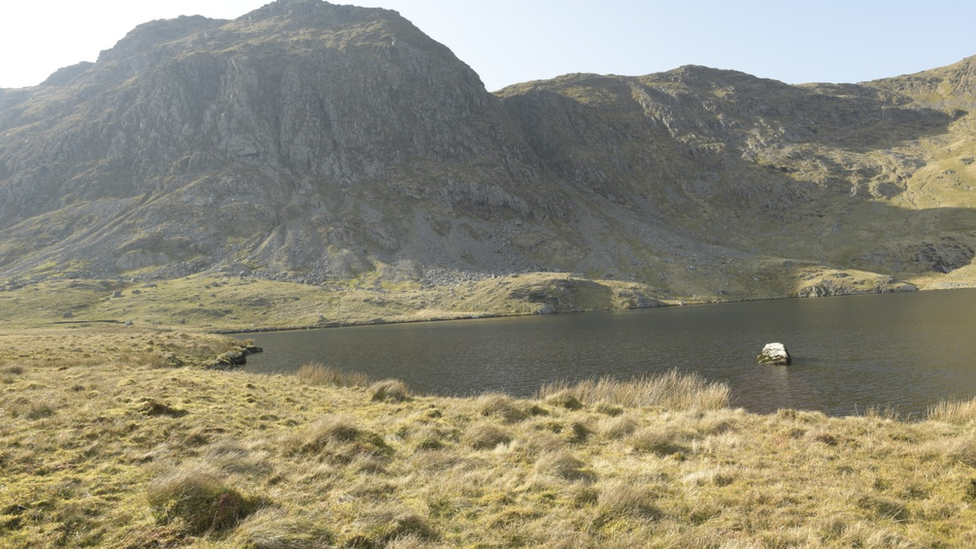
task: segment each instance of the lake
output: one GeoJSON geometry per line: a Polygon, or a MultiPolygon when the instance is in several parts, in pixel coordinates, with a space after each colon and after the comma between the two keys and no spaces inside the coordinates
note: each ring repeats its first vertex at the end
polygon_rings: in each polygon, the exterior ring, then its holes
{"type": "Polygon", "coordinates": [[[976,397],[976,289],[747,302],[625,311],[372,326],[256,334],[256,342],[266,352],[248,357],[247,371],[269,373],[293,373],[305,362],[316,361],[344,370],[362,372],[378,379],[394,377],[405,381],[414,393],[467,395],[496,390],[522,397],[530,396],[545,382],[607,376],[625,379],[638,375],[662,373],[675,368],[684,373],[696,372],[711,381],[726,383],[732,390],[733,405],[764,414],[783,408],[819,410],[833,416],[863,413],[868,407],[890,407],[902,413],[919,415],[930,405],[947,398],[967,399],[976,397]],[[765,343],[782,341],[792,353],[793,366],[760,366],[754,359],[765,343]]]}

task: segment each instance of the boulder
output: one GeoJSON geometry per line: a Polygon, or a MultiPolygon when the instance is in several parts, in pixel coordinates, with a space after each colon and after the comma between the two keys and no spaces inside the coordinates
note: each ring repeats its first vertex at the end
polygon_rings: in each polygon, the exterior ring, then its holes
{"type": "Polygon", "coordinates": [[[634,309],[640,309],[660,307],[663,305],[660,301],[646,296],[639,292],[629,291],[622,291],[617,294],[617,296],[620,300],[620,304],[623,308],[634,309]]]}
{"type": "Polygon", "coordinates": [[[790,365],[792,361],[790,354],[783,343],[770,343],[765,345],[761,352],[757,357],[757,362],[761,364],[784,365],[790,365]]]}

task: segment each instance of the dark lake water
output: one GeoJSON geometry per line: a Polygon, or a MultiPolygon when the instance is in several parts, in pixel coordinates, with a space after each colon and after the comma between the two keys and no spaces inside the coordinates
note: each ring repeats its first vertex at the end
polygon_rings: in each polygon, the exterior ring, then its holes
{"type": "Polygon", "coordinates": [[[730,385],[734,405],[756,412],[770,412],[782,408],[819,410],[831,415],[862,414],[868,407],[891,407],[902,413],[919,415],[930,405],[947,398],[968,399],[976,396],[976,289],[929,292],[762,301],[630,311],[439,322],[257,334],[256,341],[266,352],[249,357],[247,371],[270,373],[294,372],[305,362],[316,361],[344,370],[364,372],[375,378],[393,377],[405,381],[414,393],[465,395],[497,390],[517,396],[531,396],[543,383],[556,380],[576,380],[607,375],[624,379],[676,369],[730,385]],[[789,349],[795,362],[790,367],[757,365],[754,358],[767,342],[783,342],[789,349]]]}

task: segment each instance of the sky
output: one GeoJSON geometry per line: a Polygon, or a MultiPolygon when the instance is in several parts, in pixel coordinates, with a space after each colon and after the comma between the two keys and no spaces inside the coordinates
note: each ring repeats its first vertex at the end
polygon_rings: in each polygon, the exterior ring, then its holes
{"type": "MultiPolygon", "coordinates": [[[[817,0],[499,0],[361,0],[355,4],[396,10],[474,69],[492,92],[511,84],[577,72],[642,76],[690,64],[737,70],[790,83],[825,82],[846,83],[907,74],[950,64],[976,54],[976,3],[972,0],[817,0]]],[[[110,48],[136,25],[151,20],[196,14],[230,20],[272,1],[261,0],[0,0],[0,89],[37,85],[58,68],[97,59],[99,51],[110,48]]]]}

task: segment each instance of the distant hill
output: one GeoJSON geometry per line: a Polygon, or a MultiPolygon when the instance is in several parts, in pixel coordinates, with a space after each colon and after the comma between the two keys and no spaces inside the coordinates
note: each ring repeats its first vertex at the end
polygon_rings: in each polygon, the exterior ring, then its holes
{"type": "Polygon", "coordinates": [[[690,66],[637,78],[580,74],[515,85],[491,95],[471,68],[395,12],[329,4],[318,0],[279,0],[232,21],[187,17],[141,24],[92,63],[61,69],[38,87],[0,90],[0,278],[177,278],[196,273],[245,273],[269,279],[320,282],[362,277],[433,284],[531,271],[570,271],[582,277],[639,281],[662,295],[739,299],[976,285],[976,116],[974,58],[928,72],[865,83],[792,86],[738,72],[690,66]]]}

